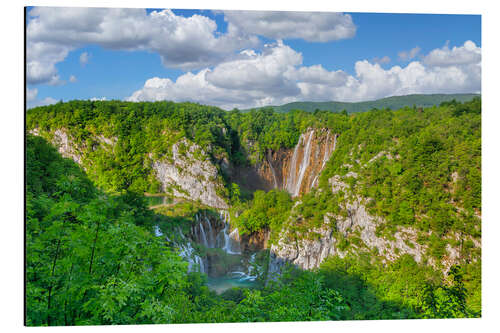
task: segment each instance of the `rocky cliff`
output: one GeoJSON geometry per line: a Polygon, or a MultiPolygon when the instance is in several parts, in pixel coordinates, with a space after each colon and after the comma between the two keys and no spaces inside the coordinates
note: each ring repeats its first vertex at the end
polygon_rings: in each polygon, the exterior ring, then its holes
{"type": "MultiPolygon", "coordinates": [[[[61,155],[67,158],[70,158],[77,163],[81,165],[82,163],[82,147],[78,147],[73,139],[71,138],[66,129],[63,128],[55,130],[53,133],[44,133],[46,137],[58,150],[61,155]]],[[[32,134],[38,136],[43,135],[38,128],[36,128],[29,131],[32,134]]]]}
{"type": "Polygon", "coordinates": [[[158,179],[162,185],[162,192],[172,191],[175,196],[189,199],[194,201],[199,200],[204,204],[208,206],[223,209],[228,208],[228,205],[219,193],[224,189],[224,184],[218,179],[218,170],[215,165],[211,162],[209,156],[202,148],[186,139],[183,139],[178,142],[174,143],[172,147],[172,157],[159,160],[151,160],[151,166],[155,171],[158,179]]]}
{"type": "MultiPolygon", "coordinates": [[[[303,269],[311,269],[318,268],[323,260],[331,255],[337,255],[343,257],[350,252],[354,254],[362,252],[368,252],[381,257],[383,261],[393,261],[405,254],[411,255],[415,261],[420,263],[424,261],[436,268],[446,273],[452,265],[457,264],[461,257],[459,248],[447,245],[445,254],[439,264],[432,258],[427,255],[427,247],[420,244],[418,240],[419,233],[415,228],[398,226],[396,231],[389,237],[379,236],[376,227],[386,223],[382,218],[369,214],[365,204],[371,199],[358,197],[348,198],[349,186],[344,180],[349,177],[356,177],[355,173],[350,172],[343,177],[335,176],[329,179],[330,188],[333,193],[346,193],[341,207],[347,212],[347,216],[335,215],[328,213],[324,215],[324,222],[321,228],[314,228],[299,237],[290,233],[285,227],[282,231],[278,243],[271,246],[270,251],[269,272],[271,278],[279,273],[287,262],[303,269]],[[341,245],[339,240],[343,238],[350,241],[348,245],[341,245]]],[[[429,232],[422,235],[429,238],[429,232]]]]}
{"type": "MultiPolygon", "coordinates": [[[[202,148],[186,139],[182,139],[171,146],[171,156],[154,160],[149,153],[149,162],[162,186],[162,191],[171,193],[176,196],[203,203],[208,206],[221,209],[227,209],[228,205],[220,193],[224,192],[224,185],[220,179],[218,169],[214,163],[210,160],[209,156],[202,148]]],[[[83,153],[89,148],[77,144],[66,129],[62,128],[49,132],[42,132],[36,128],[29,133],[46,137],[58,150],[65,157],[70,158],[83,167],[92,163],[83,153]]],[[[111,155],[118,140],[116,137],[108,138],[102,135],[94,135],[90,138],[93,143],[91,147],[92,151],[102,149],[111,155]]]]}

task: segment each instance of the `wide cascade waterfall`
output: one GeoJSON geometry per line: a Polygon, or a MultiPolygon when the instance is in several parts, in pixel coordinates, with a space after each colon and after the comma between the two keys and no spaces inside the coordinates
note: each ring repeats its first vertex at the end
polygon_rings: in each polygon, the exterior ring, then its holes
{"type": "MultiPolygon", "coordinates": [[[[220,210],[218,215],[212,215],[202,212],[195,214],[194,219],[196,223],[192,226],[190,236],[186,236],[182,231],[180,227],[177,227],[175,236],[172,243],[179,249],[179,255],[188,262],[188,272],[197,271],[210,275],[213,270],[210,267],[215,264],[217,267],[217,260],[226,260],[216,255],[207,253],[202,256],[195,248],[193,243],[197,243],[208,249],[213,249],[217,248],[222,250],[228,255],[234,257],[232,265],[223,277],[218,276],[217,278],[225,279],[226,283],[231,280],[242,282],[249,282],[254,281],[257,276],[253,270],[253,266],[255,266],[255,253],[242,255],[242,250],[239,233],[237,228],[231,229],[229,212],[225,210],[220,210]]],[[[154,232],[157,237],[162,237],[170,242],[170,239],[160,231],[159,226],[154,226],[154,232]]]]}

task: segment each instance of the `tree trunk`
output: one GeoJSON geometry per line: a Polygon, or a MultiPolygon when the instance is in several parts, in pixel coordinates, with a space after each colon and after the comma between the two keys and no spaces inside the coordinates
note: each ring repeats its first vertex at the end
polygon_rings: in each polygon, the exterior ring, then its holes
{"type": "MultiPolygon", "coordinates": [[[[50,313],[51,307],[51,295],[53,286],[51,281],[48,292],[48,296],[47,313],[47,323],[49,327],[51,324],[51,317],[50,313]]],[[[51,278],[54,276],[57,259],[59,252],[61,241],[59,237],[58,241],[55,254],[51,272],[51,278]]]]}
{"type": "Polygon", "coordinates": [[[97,226],[97,228],[93,244],[91,256],[89,268],[89,275],[93,274],[92,273],[92,268],[95,252],[96,243],[98,238],[98,234],[100,226],[100,223],[98,223],[97,226]]]}

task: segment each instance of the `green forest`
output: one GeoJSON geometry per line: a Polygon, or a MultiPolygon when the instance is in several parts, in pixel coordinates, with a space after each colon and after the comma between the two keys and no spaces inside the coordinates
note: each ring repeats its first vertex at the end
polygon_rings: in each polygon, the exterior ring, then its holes
{"type": "Polygon", "coordinates": [[[345,110],[349,113],[369,111],[374,108],[382,109],[387,108],[394,109],[399,109],[406,106],[427,107],[437,106],[444,102],[455,100],[459,102],[466,102],[470,101],[475,97],[479,97],[481,94],[412,94],[414,95],[393,96],[371,101],[357,102],[337,102],[333,101],[325,102],[294,102],[272,107],[275,112],[287,112],[297,109],[312,112],[316,110],[325,110],[334,112],[338,112],[345,110]]]}
{"type": "MultiPolygon", "coordinates": [[[[325,110],[277,112],[270,108],[226,111],[215,107],[191,103],[100,101],[73,101],[29,109],[26,115],[26,326],[37,326],[238,322],[481,317],[481,311],[481,234],[481,98],[477,97],[468,102],[450,101],[424,108],[408,106],[393,110],[385,108],[350,114],[346,110],[335,112],[325,110]],[[289,264],[278,277],[270,278],[268,274],[269,248],[257,255],[257,263],[264,268],[251,288],[232,288],[218,294],[207,286],[207,274],[189,270],[175,244],[155,235],[155,225],[169,236],[178,228],[187,234],[195,224],[195,215],[200,212],[219,213],[199,202],[186,200],[163,208],[151,209],[146,195],[158,195],[163,190],[150,164],[151,160],[172,158],[172,144],[186,139],[202,147],[218,170],[218,181],[224,185],[219,194],[228,202],[231,221],[243,236],[269,232],[269,244],[276,244],[283,229],[297,238],[312,237],[306,230],[323,225],[326,213],[348,216],[344,201],[364,198],[369,213],[387,222],[377,226],[377,234],[390,240],[399,227],[411,227],[418,231],[418,243],[428,249],[421,263],[408,254],[390,262],[363,245],[359,237],[334,234],[343,249],[351,249],[345,257],[332,256],[323,261],[318,269],[304,271],[289,264]],[[327,128],[338,135],[337,146],[321,173],[317,187],[308,193],[294,198],[281,189],[252,191],[236,183],[222,166],[224,161],[235,167],[251,167],[261,162],[268,152],[295,148],[301,134],[311,128],[327,128]],[[68,134],[80,159],[79,164],[59,153],[53,143],[54,132],[63,129],[68,134]],[[449,246],[461,249],[459,262],[445,272],[441,263],[449,246]],[[332,193],[329,181],[334,176],[345,177],[349,190],[332,193]]],[[[208,251],[198,244],[196,251],[208,251]]]]}

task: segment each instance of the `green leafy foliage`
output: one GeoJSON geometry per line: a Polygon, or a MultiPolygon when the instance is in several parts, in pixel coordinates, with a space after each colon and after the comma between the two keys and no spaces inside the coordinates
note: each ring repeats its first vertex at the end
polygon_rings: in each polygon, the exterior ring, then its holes
{"type": "Polygon", "coordinates": [[[340,293],[335,290],[329,288],[323,283],[323,278],[315,273],[309,272],[287,271],[281,278],[262,290],[245,290],[244,294],[245,296],[236,307],[233,314],[233,320],[247,322],[270,321],[304,321],[337,320],[341,318],[342,314],[349,309],[340,293]]]}
{"type": "Polygon", "coordinates": [[[159,188],[158,183],[153,181],[154,175],[148,161],[149,154],[157,158],[171,156],[171,146],[181,138],[187,138],[206,150],[214,160],[231,154],[232,149],[231,133],[226,123],[224,111],[218,108],[189,103],[158,102],[154,103],[136,103],[117,101],[71,101],[66,103],[59,103],[49,106],[30,109],[27,113],[27,130],[37,129],[49,139],[55,130],[62,129],[68,132],[70,138],[83,156],[83,162],[89,171],[89,176],[99,187],[113,191],[156,192],[159,188]]]}
{"type": "Polygon", "coordinates": [[[481,175],[481,130],[480,99],[475,98],[467,103],[445,103],[441,106],[425,109],[420,112],[407,108],[396,111],[372,111],[360,114],[350,118],[346,130],[340,135],[338,145],[321,176],[320,185],[323,189],[328,190],[328,179],[334,175],[344,175],[349,171],[357,172],[356,182],[350,185],[352,194],[374,199],[370,209],[372,214],[382,216],[393,225],[414,226],[423,231],[431,230],[441,235],[451,231],[459,231],[475,237],[479,235],[480,219],[472,217],[481,212],[481,175]]]}
{"type": "MultiPolygon", "coordinates": [[[[28,326],[208,322],[478,317],[481,315],[481,249],[474,243],[481,235],[481,100],[477,98],[465,103],[453,101],[422,110],[406,108],[395,111],[384,109],[353,115],[323,111],[277,113],[269,109],[225,112],[217,108],[189,103],[147,103],[76,101],[31,109],[27,114],[27,130],[37,129],[42,137],[27,135],[26,158],[26,288],[27,322],[28,326]],[[187,273],[187,265],[167,242],[153,235],[153,225],[159,225],[163,233],[170,235],[180,228],[184,233],[189,231],[195,213],[206,208],[188,201],[151,210],[142,194],[161,190],[148,159],[171,158],[171,146],[184,137],[205,150],[216,165],[227,158],[235,167],[261,163],[268,152],[295,147],[301,132],[311,128],[328,128],[339,135],[335,151],[319,178],[319,187],[294,201],[287,192],[277,190],[248,193],[220,169],[232,207],[232,219],[242,235],[270,230],[272,244],[284,227],[296,238],[309,237],[307,231],[325,225],[325,214],[348,216],[342,203],[355,197],[363,197],[370,214],[382,217],[388,222],[378,226],[377,232],[389,237],[398,226],[412,227],[421,232],[418,242],[427,247],[427,255],[438,262],[447,255],[447,245],[451,242],[460,249],[461,265],[451,268],[447,279],[428,265],[417,264],[408,254],[393,262],[382,262],[376,253],[362,252],[357,256],[328,258],[316,272],[286,271],[277,281],[267,281],[264,275],[258,288],[232,291],[219,296],[207,288],[205,274],[187,273]],[[62,158],[47,141],[59,129],[66,131],[80,153],[86,173],[71,160],[62,158]],[[343,177],[348,188],[333,194],[328,180],[334,176],[343,177]]],[[[337,248],[343,251],[354,245],[358,248],[363,244],[357,235],[345,237],[336,232],[337,248]]],[[[179,146],[181,155],[186,147],[179,146]]]]}
{"type": "Polygon", "coordinates": [[[324,277],[325,285],[339,291],[344,297],[351,310],[341,319],[387,319],[410,318],[458,318],[478,316],[479,312],[473,313],[472,307],[466,303],[466,299],[475,292],[474,289],[467,290],[463,282],[462,267],[453,266],[450,271],[451,281],[443,283],[439,273],[426,266],[416,263],[411,256],[405,255],[394,262],[385,264],[373,257],[364,256],[349,256],[343,259],[336,257],[332,257],[323,262],[320,268],[319,274],[324,277]]]}
{"type": "Polygon", "coordinates": [[[293,202],[288,192],[276,190],[272,190],[267,193],[259,190],[254,193],[254,197],[248,206],[249,208],[245,210],[236,218],[235,222],[241,234],[251,233],[263,229],[279,231],[282,224],[289,214],[293,204],[293,202]]]}
{"type": "Polygon", "coordinates": [[[31,176],[27,182],[26,281],[27,326],[50,325],[113,324],[167,322],[179,321],[183,314],[183,307],[175,308],[169,304],[181,304],[188,301],[185,290],[189,284],[186,278],[187,266],[173,250],[166,247],[165,243],[152,235],[148,221],[153,217],[141,198],[131,193],[120,196],[106,196],[94,188],[81,170],[74,162],[63,158],[42,139],[27,135],[27,174],[31,176]]]}

